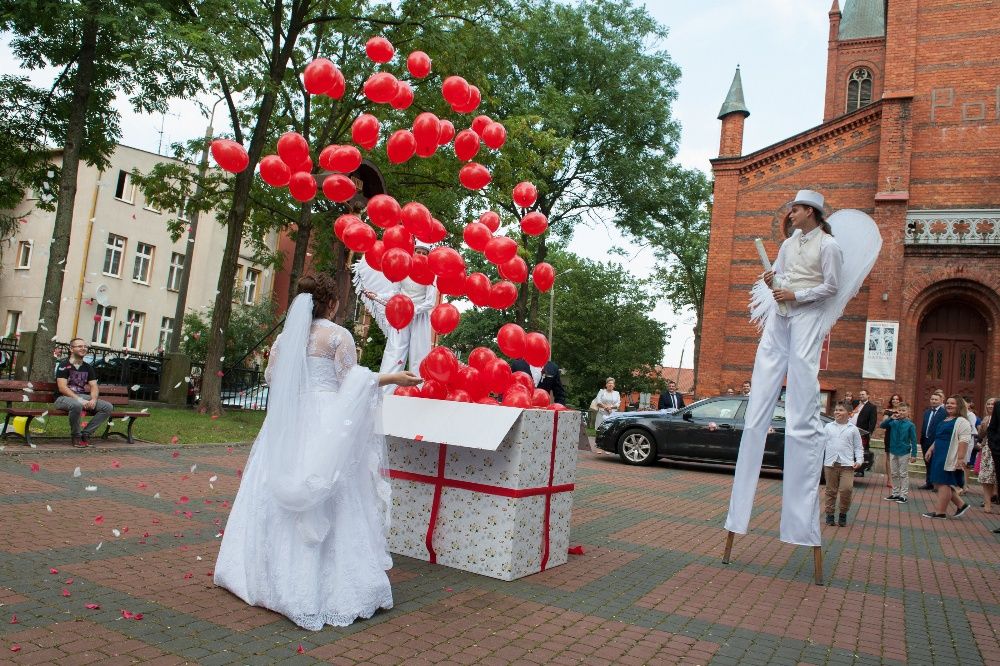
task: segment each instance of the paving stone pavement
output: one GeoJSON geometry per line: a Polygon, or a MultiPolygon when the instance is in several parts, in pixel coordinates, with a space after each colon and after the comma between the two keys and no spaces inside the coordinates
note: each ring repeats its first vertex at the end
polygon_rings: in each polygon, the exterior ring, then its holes
{"type": "Polygon", "coordinates": [[[929,509],[930,493],[915,490],[908,506],[888,502],[882,474],[858,479],[848,528],[824,527],[825,586],[813,585],[811,550],[779,543],[780,478],[770,473],[762,479],[750,535],[737,537],[731,565],[720,563],[731,470],[663,464],[640,468],[624,466],[617,458],[581,452],[570,542],[585,547],[565,565],[513,582],[503,582],[399,556],[391,573],[396,607],[348,627],[308,633],[268,610],[249,607],[210,581],[220,539],[249,446],[103,448],[83,452],[56,446],[31,451],[9,444],[0,456],[0,662],[19,664],[149,663],[250,664],[278,663],[393,664],[901,664],[1000,664],[1000,538],[990,532],[1000,521],[975,508],[960,520],[930,521],[919,515],[929,509]]]}

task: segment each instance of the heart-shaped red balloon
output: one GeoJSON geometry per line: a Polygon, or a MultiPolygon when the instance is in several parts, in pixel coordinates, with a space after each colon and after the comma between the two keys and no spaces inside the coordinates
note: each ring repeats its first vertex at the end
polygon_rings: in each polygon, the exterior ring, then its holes
{"type": "Polygon", "coordinates": [[[262,179],[268,184],[274,187],[282,187],[287,186],[291,176],[291,170],[288,166],[281,158],[276,155],[268,155],[260,160],[260,174],[262,179]]]}
{"type": "Polygon", "coordinates": [[[478,252],[483,252],[487,244],[492,238],[492,234],[490,230],[486,225],[479,222],[474,222],[467,224],[463,231],[463,238],[468,247],[478,252]]]}
{"type": "Polygon", "coordinates": [[[404,251],[408,255],[413,255],[415,244],[413,236],[406,228],[401,225],[395,225],[386,229],[383,233],[382,240],[387,248],[398,248],[404,251]]]}
{"type": "Polygon", "coordinates": [[[453,331],[459,325],[460,315],[458,309],[450,303],[440,303],[433,308],[430,317],[430,321],[432,329],[441,335],[445,335],[453,331]]]}
{"type": "Polygon", "coordinates": [[[471,130],[464,130],[455,135],[454,148],[455,153],[459,160],[464,161],[470,161],[478,152],[480,147],[481,139],[476,133],[471,130]]]}
{"type": "Polygon", "coordinates": [[[516,302],[518,294],[516,286],[512,283],[505,280],[500,280],[491,287],[491,299],[490,306],[496,309],[506,309],[512,306],[516,302]]]}
{"type": "Polygon", "coordinates": [[[399,282],[406,278],[409,274],[411,266],[411,255],[401,248],[388,246],[381,258],[382,271],[385,277],[391,282],[399,282]]]}
{"type": "Polygon", "coordinates": [[[501,148],[504,144],[506,140],[506,128],[500,123],[496,122],[492,122],[483,129],[482,136],[482,141],[489,147],[494,150],[501,148]]]}
{"type": "Polygon", "coordinates": [[[387,301],[386,308],[386,319],[396,330],[400,330],[409,325],[412,320],[414,313],[414,306],[412,300],[404,294],[396,294],[387,301]]]}
{"type": "Polygon", "coordinates": [[[337,238],[343,240],[343,234],[347,227],[354,223],[363,223],[359,217],[351,214],[345,214],[340,216],[335,220],[334,227],[334,232],[337,238]]]}
{"type": "Polygon", "coordinates": [[[495,236],[485,246],[484,253],[488,261],[498,266],[510,260],[516,255],[518,246],[515,240],[505,236],[495,236]]]}
{"type": "Polygon", "coordinates": [[[369,252],[377,240],[375,232],[370,226],[360,221],[356,221],[347,226],[343,233],[343,240],[346,247],[355,252],[369,252]]]}
{"type": "Polygon", "coordinates": [[[452,110],[460,114],[467,114],[476,110],[481,102],[481,94],[479,89],[474,85],[470,85],[470,94],[469,99],[465,105],[452,105],[452,110]]]}
{"type": "Polygon", "coordinates": [[[309,158],[309,147],[307,142],[303,136],[295,131],[284,133],[278,140],[277,145],[277,152],[280,157],[294,172],[296,168],[309,158]]]}
{"type": "Polygon", "coordinates": [[[431,70],[432,63],[430,58],[424,51],[412,51],[407,58],[407,69],[412,76],[419,79],[428,76],[431,70]]]}
{"type": "Polygon", "coordinates": [[[352,140],[358,145],[367,150],[371,150],[377,145],[381,126],[377,118],[370,114],[365,113],[358,116],[352,124],[352,140]]]}
{"type": "Polygon", "coordinates": [[[337,81],[337,77],[338,69],[334,63],[325,58],[317,58],[307,65],[303,73],[303,83],[307,92],[313,95],[322,94],[326,93],[332,89],[337,81]]]}
{"type": "Polygon", "coordinates": [[[501,276],[516,283],[523,283],[527,279],[528,273],[527,263],[519,256],[515,255],[513,258],[499,265],[498,269],[501,276]]]}
{"type": "Polygon", "coordinates": [[[491,291],[492,285],[489,279],[485,274],[478,272],[473,272],[467,277],[465,283],[465,294],[474,305],[481,307],[489,306],[491,302],[491,291]]]}
{"type": "Polygon", "coordinates": [[[342,203],[351,199],[356,193],[356,187],[352,180],[346,176],[338,173],[327,176],[324,180],[322,187],[325,196],[335,202],[342,203]]]}
{"type": "Polygon", "coordinates": [[[442,82],[442,95],[447,102],[453,106],[460,106],[468,103],[471,95],[471,91],[469,83],[462,76],[449,76],[442,82]]]}
{"type": "Polygon", "coordinates": [[[459,174],[459,179],[463,186],[471,190],[478,190],[487,186],[492,180],[490,173],[484,166],[475,162],[470,162],[461,168],[459,174]]]}
{"type": "Polygon", "coordinates": [[[526,235],[533,236],[538,236],[545,232],[548,225],[546,216],[542,213],[538,211],[532,211],[524,216],[521,220],[521,229],[526,235]]]}
{"type": "Polygon", "coordinates": [[[492,233],[496,233],[499,229],[501,220],[498,214],[493,211],[488,211],[480,215],[479,222],[487,226],[492,233]]]}
{"type": "Polygon", "coordinates": [[[525,409],[531,407],[531,393],[523,387],[519,385],[511,385],[503,396],[502,404],[505,406],[525,409]]]}
{"type": "Polygon", "coordinates": [[[511,358],[517,359],[522,358],[524,351],[525,339],[526,333],[522,327],[514,323],[507,323],[500,328],[497,333],[496,339],[498,346],[503,353],[511,358]]]}
{"type": "Polygon", "coordinates": [[[419,236],[425,234],[430,230],[432,222],[432,217],[428,208],[419,202],[409,202],[401,207],[401,215],[402,225],[414,235],[419,236]]]}
{"type": "Polygon", "coordinates": [[[551,399],[547,390],[537,388],[532,391],[531,405],[534,407],[543,408],[550,406],[551,399]]]}
{"type": "Polygon", "coordinates": [[[489,364],[497,358],[494,352],[490,349],[486,347],[476,347],[470,352],[468,362],[469,366],[476,368],[482,373],[485,373],[489,364]]]}
{"type": "Polygon", "coordinates": [[[394,47],[388,39],[380,36],[376,36],[369,39],[366,43],[365,49],[367,57],[377,63],[387,63],[393,58],[395,51],[394,47]]]}
{"type": "Polygon", "coordinates": [[[528,181],[522,181],[513,188],[512,195],[512,199],[516,205],[523,208],[527,208],[531,206],[537,201],[538,193],[536,186],[532,183],[528,181]]]}
{"type": "Polygon", "coordinates": [[[232,173],[239,173],[247,168],[249,161],[248,154],[241,144],[231,140],[225,139],[216,139],[211,144],[211,150],[213,157],[220,167],[226,171],[232,173]]]}
{"type": "Polygon", "coordinates": [[[446,347],[440,346],[431,349],[420,365],[420,372],[422,377],[440,382],[447,385],[458,369],[458,361],[453,352],[446,347]]]}
{"type": "Polygon", "coordinates": [[[519,385],[529,391],[533,391],[535,387],[533,380],[530,374],[522,371],[517,371],[512,373],[512,385],[519,385]]]}
{"type": "Polygon", "coordinates": [[[450,247],[437,247],[430,251],[428,255],[429,267],[434,274],[440,276],[452,275],[465,272],[465,263],[460,254],[450,247]]]}
{"type": "Polygon", "coordinates": [[[374,224],[383,228],[388,228],[400,223],[401,219],[401,208],[397,200],[390,196],[385,194],[377,194],[370,199],[366,207],[366,211],[369,218],[374,224]]]}
{"type": "Polygon", "coordinates": [[[288,185],[289,191],[293,198],[304,203],[314,198],[317,192],[318,188],[315,178],[310,174],[306,172],[296,172],[291,175],[288,185]]]}
{"type": "Polygon", "coordinates": [[[416,139],[409,130],[401,129],[393,133],[387,142],[386,147],[387,156],[392,163],[399,164],[406,162],[415,154],[417,145],[416,139]]]}
{"type": "Polygon", "coordinates": [[[426,256],[421,254],[414,254],[411,260],[411,266],[409,275],[410,279],[419,284],[427,286],[433,284],[435,278],[434,274],[430,271],[428,261],[426,256]]]}
{"type": "Polygon", "coordinates": [[[414,93],[409,83],[405,81],[397,81],[397,87],[396,94],[390,101],[390,105],[395,109],[400,110],[404,110],[410,107],[414,100],[414,93]]]}
{"type": "Polygon", "coordinates": [[[537,367],[543,366],[549,360],[550,354],[550,347],[547,339],[542,333],[536,332],[532,332],[527,334],[525,338],[524,359],[531,365],[537,367]]]}

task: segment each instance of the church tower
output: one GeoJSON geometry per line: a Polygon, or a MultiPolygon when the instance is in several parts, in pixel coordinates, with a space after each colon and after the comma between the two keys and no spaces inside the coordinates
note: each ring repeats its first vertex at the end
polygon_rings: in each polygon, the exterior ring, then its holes
{"type": "Polygon", "coordinates": [[[881,99],[885,77],[886,35],[886,0],[845,0],[842,12],[838,0],[833,0],[829,15],[830,22],[824,118],[824,122],[859,109],[881,99]]]}
{"type": "Polygon", "coordinates": [[[740,70],[738,65],[726,98],[720,110],[718,117],[722,122],[719,157],[739,157],[742,153],[742,145],[745,119],[750,115],[744,100],[740,70]]]}

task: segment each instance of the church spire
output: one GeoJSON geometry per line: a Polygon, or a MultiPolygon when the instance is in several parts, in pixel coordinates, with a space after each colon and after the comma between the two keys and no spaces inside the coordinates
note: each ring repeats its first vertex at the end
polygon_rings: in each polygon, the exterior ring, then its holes
{"type": "Polygon", "coordinates": [[[736,71],[726,98],[719,112],[718,118],[721,119],[730,114],[735,113],[741,113],[745,119],[750,113],[745,104],[740,71],[738,64],[736,71]]]}

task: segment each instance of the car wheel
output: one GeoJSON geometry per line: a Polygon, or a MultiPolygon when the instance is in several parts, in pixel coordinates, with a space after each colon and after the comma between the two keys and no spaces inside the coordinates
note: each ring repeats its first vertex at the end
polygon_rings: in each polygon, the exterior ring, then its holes
{"type": "Polygon", "coordinates": [[[635,428],[626,431],[621,437],[618,445],[619,453],[624,462],[633,465],[650,465],[656,460],[656,445],[648,432],[635,428]]]}

